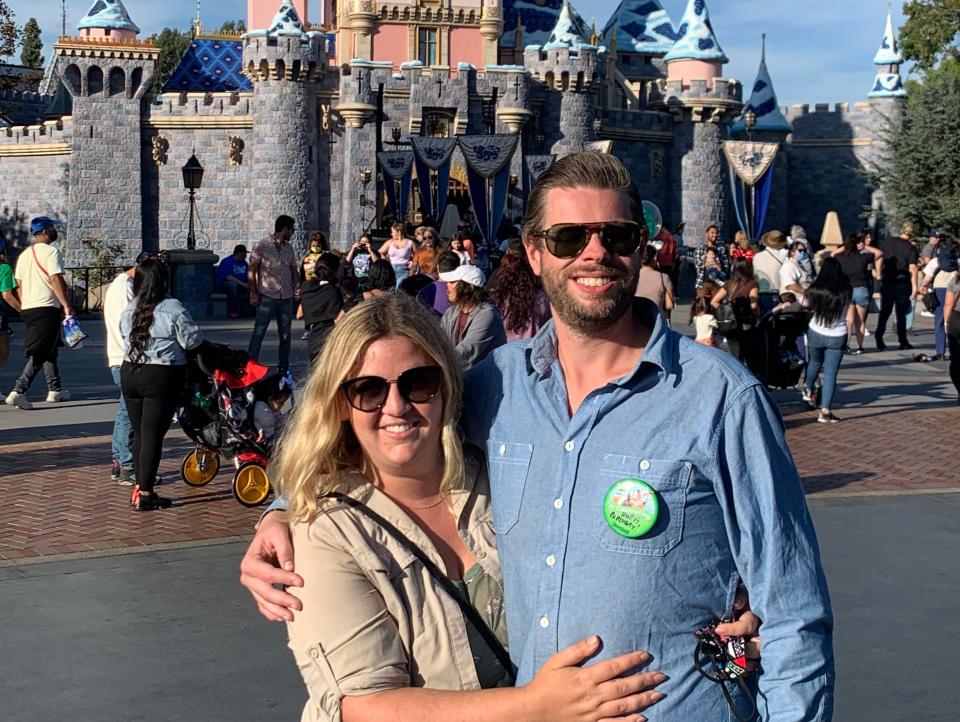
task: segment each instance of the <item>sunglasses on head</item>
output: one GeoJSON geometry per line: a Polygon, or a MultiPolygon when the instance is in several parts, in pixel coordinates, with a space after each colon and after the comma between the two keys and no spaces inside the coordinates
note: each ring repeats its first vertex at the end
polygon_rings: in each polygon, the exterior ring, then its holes
{"type": "Polygon", "coordinates": [[[629,256],[637,251],[644,239],[644,228],[636,222],[623,220],[602,223],[584,224],[560,223],[533,234],[536,237],[542,237],[550,253],[559,258],[571,258],[580,254],[586,246],[594,233],[598,233],[603,247],[614,255],[629,256]]]}
{"type": "Polygon", "coordinates": [[[435,364],[408,369],[393,380],[388,380],[378,376],[364,376],[344,381],[340,387],[348,403],[355,409],[362,412],[372,412],[381,409],[387,401],[390,385],[395,383],[402,398],[409,403],[425,403],[433,399],[439,392],[443,377],[441,368],[435,364]]]}

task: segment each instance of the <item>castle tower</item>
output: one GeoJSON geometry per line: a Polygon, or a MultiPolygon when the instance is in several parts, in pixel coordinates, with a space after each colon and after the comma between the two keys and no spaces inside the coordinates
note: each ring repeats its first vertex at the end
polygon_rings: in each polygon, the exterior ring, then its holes
{"type": "Polygon", "coordinates": [[[590,142],[597,140],[593,122],[596,116],[596,81],[600,66],[598,60],[600,49],[587,43],[588,29],[581,16],[566,0],[546,44],[542,46],[528,46],[524,53],[524,65],[546,88],[546,103],[540,115],[540,130],[545,137],[544,151],[563,155],[582,150],[590,142]]]}
{"type": "Polygon", "coordinates": [[[297,223],[292,243],[299,252],[304,250],[309,232],[318,227],[318,201],[315,190],[318,186],[320,152],[318,148],[316,83],[325,65],[325,38],[319,33],[307,32],[291,2],[284,0],[268,29],[253,29],[243,36],[243,60],[245,71],[253,83],[254,98],[251,104],[256,141],[253,146],[253,180],[249,198],[251,232],[258,238],[272,233],[275,219],[280,215],[291,215],[297,223]]]}
{"type": "Polygon", "coordinates": [[[63,38],[54,46],[55,73],[72,98],[74,132],[70,168],[66,254],[69,263],[96,262],[98,251],[109,246],[117,247],[123,260],[133,259],[143,247],[143,230],[141,188],[141,163],[143,98],[152,83],[159,52],[152,44],[138,41],[139,28],[133,23],[121,0],[97,0],[78,26],[81,37],[63,38]]]}
{"type": "Polygon", "coordinates": [[[884,35],[879,49],[873,61],[877,68],[877,74],[871,91],[868,96],[871,100],[876,99],[898,99],[905,98],[907,94],[903,84],[900,72],[900,66],[905,62],[899,50],[896,34],[893,27],[892,10],[888,8],[884,35]]]}
{"type": "Polygon", "coordinates": [[[678,39],[664,58],[667,68],[667,78],[651,89],[649,105],[653,109],[665,109],[672,113],[675,123],[670,209],[666,212],[673,223],[686,222],[686,236],[693,242],[699,242],[709,224],[718,224],[723,239],[729,239],[732,231],[729,221],[729,195],[726,166],[723,158],[721,142],[727,138],[729,125],[741,109],[741,89],[738,82],[722,78],[723,65],[729,62],[713,31],[706,2],[702,0],[689,0],[677,33],[678,39]]]}
{"type": "Polygon", "coordinates": [[[484,65],[499,65],[499,41],[504,32],[504,16],[502,0],[484,0],[480,26],[480,33],[483,39],[483,59],[484,65]]]}
{"type": "MultiPolygon", "coordinates": [[[[766,61],[764,35],[760,63],[751,95],[744,108],[744,113],[751,111],[756,115],[756,123],[749,135],[749,139],[760,142],[779,143],[780,149],[774,172],[773,185],[770,204],[768,208],[765,230],[776,229],[787,230],[790,221],[788,204],[789,192],[789,165],[785,146],[787,137],[793,132],[793,126],[780,109],[773,83],[766,61]]],[[[730,127],[730,134],[738,139],[747,139],[748,133],[742,116],[730,127]]]]}

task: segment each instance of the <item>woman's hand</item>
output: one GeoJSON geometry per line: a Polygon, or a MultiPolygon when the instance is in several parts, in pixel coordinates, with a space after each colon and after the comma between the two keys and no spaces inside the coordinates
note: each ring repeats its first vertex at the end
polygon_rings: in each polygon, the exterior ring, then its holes
{"type": "Polygon", "coordinates": [[[649,662],[652,658],[648,653],[640,651],[627,654],[586,667],[580,665],[601,651],[600,637],[594,636],[561,650],[549,659],[531,683],[524,688],[530,699],[532,718],[563,722],[609,722],[613,720],[645,721],[646,717],[639,713],[666,696],[652,688],[667,679],[666,675],[656,672],[635,673],[625,677],[621,676],[649,662]]]}

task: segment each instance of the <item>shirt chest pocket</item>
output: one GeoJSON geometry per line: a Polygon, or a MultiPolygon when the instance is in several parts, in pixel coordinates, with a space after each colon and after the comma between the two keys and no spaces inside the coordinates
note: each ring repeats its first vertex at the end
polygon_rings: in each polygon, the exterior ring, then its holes
{"type": "Polygon", "coordinates": [[[518,521],[525,486],[533,451],[533,445],[491,440],[487,442],[487,453],[491,494],[493,526],[496,533],[502,535],[508,533],[518,521]]]}
{"type": "Polygon", "coordinates": [[[692,473],[692,464],[688,462],[664,460],[633,456],[605,455],[601,466],[598,488],[593,491],[598,509],[593,517],[598,520],[598,537],[601,547],[607,551],[644,556],[664,556],[682,540],[687,495],[692,473]],[[604,512],[604,497],[613,486],[626,479],[637,479],[646,483],[655,491],[658,507],[656,519],[650,531],[636,539],[623,536],[615,531],[607,522],[604,512]]]}

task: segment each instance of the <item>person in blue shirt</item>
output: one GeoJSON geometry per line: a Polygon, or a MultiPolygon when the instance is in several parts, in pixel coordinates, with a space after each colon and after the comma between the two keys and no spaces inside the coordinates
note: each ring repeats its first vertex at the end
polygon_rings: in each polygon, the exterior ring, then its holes
{"type": "MultiPolygon", "coordinates": [[[[531,340],[502,346],[465,376],[464,436],[487,449],[493,518],[502,563],[510,654],[517,667],[517,685],[526,684],[549,656],[586,633],[598,633],[604,645],[598,660],[645,648],[668,678],[659,688],[667,697],[643,713],[651,720],[731,720],[733,713],[719,686],[693,668],[694,631],[716,618],[730,618],[739,584],[748,588],[752,610],[762,620],[763,662],[755,679],[759,718],[787,722],[831,720],[834,693],[833,618],[815,533],[778,409],[758,380],[728,354],[702,346],[671,330],[653,303],[632,297],[646,240],[640,197],[625,167],[614,156],[578,152],[558,161],[531,192],[523,228],[528,257],[549,298],[554,316],[531,340]],[[624,505],[635,503],[644,513],[624,513],[624,505]]],[[[299,603],[271,584],[299,585],[285,523],[268,514],[241,565],[242,579],[267,618],[286,619],[299,603]]],[[[749,708],[741,689],[731,690],[739,710],[749,708]]]]}
{"type": "Polygon", "coordinates": [[[239,244],[234,247],[233,254],[220,261],[217,271],[215,286],[216,290],[227,295],[228,318],[239,318],[239,301],[241,292],[249,290],[247,279],[248,264],[246,260],[247,252],[245,245],[239,244]]]}

